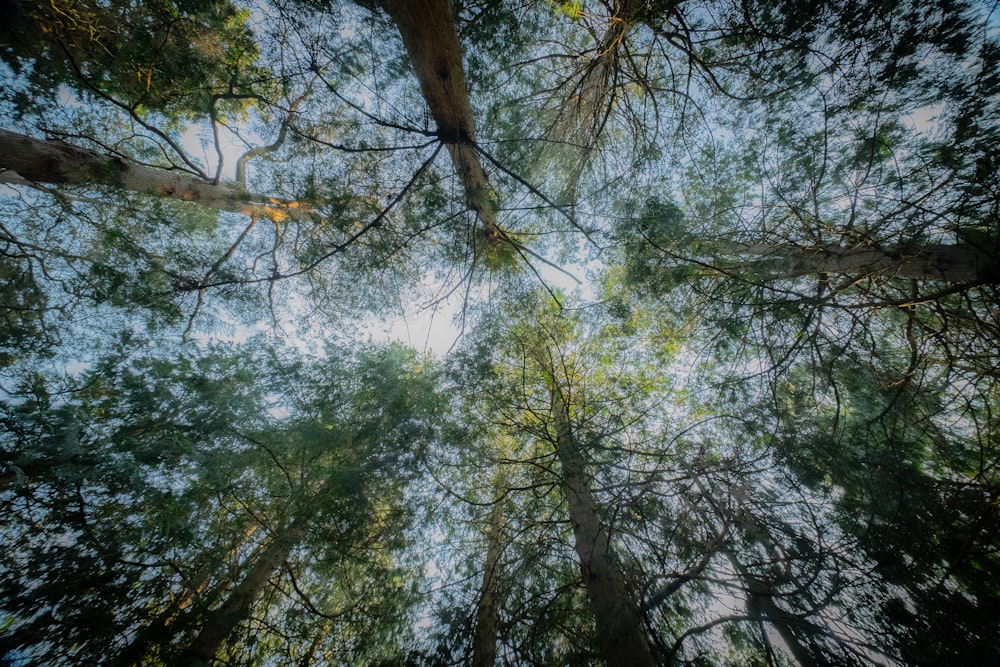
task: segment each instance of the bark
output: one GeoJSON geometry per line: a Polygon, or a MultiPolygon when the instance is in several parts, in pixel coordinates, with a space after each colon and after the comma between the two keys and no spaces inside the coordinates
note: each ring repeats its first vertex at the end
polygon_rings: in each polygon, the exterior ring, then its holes
{"type": "Polygon", "coordinates": [[[651,18],[648,0],[617,0],[607,5],[610,13],[603,31],[596,40],[593,57],[574,75],[578,80],[572,86],[569,96],[554,94],[553,101],[556,107],[556,114],[550,129],[553,146],[547,150],[564,152],[558,168],[566,171],[566,185],[562,198],[575,202],[577,185],[592,157],[599,152],[599,143],[609,120],[619,102],[619,91],[624,92],[625,84],[645,86],[649,83],[639,79],[624,49],[629,32],[638,25],[645,23],[655,32],[661,28],[668,15],[673,12],[673,4],[660,3],[651,18]]]}
{"type": "Polygon", "coordinates": [[[131,642],[106,663],[106,667],[128,667],[141,663],[143,657],[148,656],[154,646],[169,643],[175,633],[172,626],[176,620],[191,604],[197,596],[202,593],[211,576],[211,570],[205,569],[202,573],[198,582],[192,587],[185,590],[148,624],[139,630],[131,642]]]}
{"type": "Polygon", "coordinates": [[[574,534],[575,549],[580,561],[581,572],[601,640],[604,659],[609,667],[652,667],[655,663],[641,623],[641,612],[627,592],[624,579],[616,564],[611,548],[610,533],[600,520],[596,501],[587,478],[583,456],[570,424],[567,407],[558,388],[554,388],[552,393],[557,432],[557,454],[562,470],[561,486],[567,502],[569,515],[574,534]]]}
{"type": "Polygon", "coordinates": [[[281,567],[292,550],[306,534],[306,522],[294,520],[280,531],[257,557],[246,575],[219,607],[211,612],[198,634],[185,651],[185,658],[189,664],[209,664],[219,651],[223,643],[241,622],[248,617],[253,603],[260,595],[273,574],[281,567]]]}
{"type": "Polygon", "coordinates": [[[566,171],[566,185],[562,195],[563,200],[575,201],[577,186],[588,163],[596,151],[607,122],[616,103],[616,94],[613,88],[618,85],[619,71],[624,65],[620,60],[621,48],[628,33],[636,23],[636,15],[642,0],[623,0],[615,3],[606,27],[595,47],[595,56],[583,65],[568,99],[554,99],[557,106],[556,116],[551,127],[552,146],[564,154],[569,148],[569,155],[562,158],[558,167],[566,171]]]}
{"type": "Polygon", "coordinates": [[[492,506],[487,531],[487,549],[482,583],[476,611],[476,624],[473,644],[472,667],[491,667],[495,664],[500,602],[496,578],[499,561],[503,545],[503,527],[502,496],[492,506]]]}
{"type": "Polygon", "coordinates": [[[641,19],[641,11],[646,3],[642,0],[621,0],[615,3],[606,28],[597,45],[594,58],[585,64],[579,83],[573,89],[575,94],[564,104],[557,122],[557,136],[562,140],[590,149],[595,146],[614,101],[614,96],[610,89],[618,77],[616,72],[624,66],[619,60],[621,47],[628,33],[641,19]]]}
{"type": "Polygon", "coordinates": [[[253,196],[240,182],[226,181],[214,183],[183,172],[133,163],[120,157],[103,154],[57,140],[43,140],[0,129],[0,183],[38,187],[42,185],[105,186],[148,195],[193,203],[216,210],[281,221],[289,219],[312,220],[312,211],[296,202],[290,202],[253,196]]]}
{"type": "MultiPolygon", "coordinates": [[[[734,245],[722,248],[724,252],[731,252],[766,258],[750,264],[757,274],[768,279],[785,279],[818,274],[831,274],[861,277],[872,275],[957,283],[1000,284],[1000,242],[982,245],[960,244],[933,244],[918,246],[888,246],[787,248],[764,245],[734,245]]],[[[741,270],[746,265],[734,265],[733,270],[741,270]]]]}
{"type": "Polygon", "coordinates": [[[502,238],[498,229],[496,196],[489,184],[480,156],[475,147],[475,131],[452,0],[383,0],[382,5],[399,30],[426,103],[436,124],[438,137],[446,146],[463,187],[467,202],[480,221],[488,240],[498,244],[502,238]]]}

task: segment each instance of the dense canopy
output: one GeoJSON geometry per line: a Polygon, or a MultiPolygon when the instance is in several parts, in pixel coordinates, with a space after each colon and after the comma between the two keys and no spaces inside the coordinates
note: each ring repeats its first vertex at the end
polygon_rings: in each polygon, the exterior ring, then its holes
{"type": "Polygon", "coordinates": [[[610,665],[967,665],[1000,663],[1000,13],[987,1],[540,0],[258,0],[13,0],[0,13],[0,665],[610,665]]]}

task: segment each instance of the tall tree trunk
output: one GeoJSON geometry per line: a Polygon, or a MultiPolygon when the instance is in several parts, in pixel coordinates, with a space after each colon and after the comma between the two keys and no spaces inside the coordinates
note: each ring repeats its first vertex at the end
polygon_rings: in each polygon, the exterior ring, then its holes
{"type": "Polygon", "coordinates": [[[605,30],[597,42],[593,58],[584,62],[568,97],[556,100],[556,115],[550,127],[552,149],[564,155],[557,167],[566,174],[565,187],[561,195],[562,200],[572,202],[576,200],[576,190],[585,169],[597,151],[608,120],[617,104],[615,87],[619,84],[619,70],[627,65],[620,61],[621,47],[628,33],[636,23],[636,11],[643,4],[642,0],[622,0],[615,2],[605,30]]]}
{"type": "Polygon", "coordinates": [[[748,264],[730,264],[734,272],[741,272],[750,267],[762,279],[781,279],[820,274],[830,274],[860,277],[871,275],[959,283],[1000,284],[1000,241],[982,245],[962,244],[936,244],[905,246],[872,246],[852,247],[830,246],[811,248],[792,248],[762,244],[724,244],[722,252],[748,255],[767,259],[753,260],[748,264]]]}
{"type": "Polygon", "coordinates": [[[556,121],[555,135],[558,139],[589,150],[595,146],[614,105],[614,93],[611,89],[618,79],[618,71],[627,66],[619,61],[622,46],[628,33],[641,19],[640,11],[645,4],[644,0],[620,0],[615,2],[605,30],[596,45],[594,57],[585,63],[577,83],[572,88],[572,97],[563,103],[556,121]]]}
{"type": "Polygon", "coordinates": [[[60,141],[39,139],[0,129],[0,183],[37,187],[41,185],[106,186],[143,194],[194,203],[216,210],[280,221],[290,219],[312,220],[312,211],[296,202],[287,202],[251,195],[240,182],[228,181],[215,183],[181,172],[133,163],[116,156],[106,155],[60,141]]]}
{"type": "MultiPolygon", "coordinates": [[[[732,549],[722,548],[720,552],[724,555],[742,581],[747,594],[747,612],[759,621],[765,643],[770,646],[767,627],[776,631],[787,651],[801,667],[817,667],[823,663],[816,658],[806,643],[801,640],[796,628],[800,631],[804,628],[822,631],[822,629],[783,609],[775,601],[775,587],[773,582],[755,575],[742,563],[732,549]]],[[[732,514],[724,504],[714,501],[718,494],[712,483],[706,484],[702,477],[689,466],[684,465],[685,470],[695,484],[702,497],[706,499],[717,515],[726,522],[739,525],[750,539],[764,547],[770,555],[771,562],[778,563],[781,559],[769,534],[754,523],[752,518],[744,514],[732,514]]]]}
{"type": "Polygon", "coordinates": [[[224,558],[218,560],[210,558],[202,564],[186,586],[174,596],[165,609],[139,630],[131,641],[108,661],[106,667],[128,667],[140,663],[143,657],[148,657],[155,646],[171,643],[179,629],[174,627],[180,617],[203,592],[216,572],[220,564],[233,556],[238,549],[246,544],[249,539],[259,528],[259,524],[253,523],[235,538],[224,558]]]}
{"type": "Polygon", "coordinates": [[[609,667],[652,667],[655,663],[641,623],[641,611],[628,594],[623,577],[615,563],[611,548],[609,531],[600,521],[597,504],[586,475],[584,460],[570,423],[568,410],[558,386],[552,389],[553,408],[557,433],[556,449],[562,470],[561,486],[568,505],[568,511],[574,534],[575,548],[580,561],[581,572],[601,640],[604,658],[609,667]]]}
{"type": "MultiPolygon", "coordinates": [[[[501,488],[491,509],[487,532],[487,547],[482,584],[476,610],[476,624],[473,643],[472,667],[491,667],[495,664],[500,602],[497,586],[497,570],[503,546],[503,497],[501,488]]],[[[501,484],[497,483],[494,488],[499,489],[501,484]]]]}
{"type": "Polygon", "coordinates": [[[410,59],[424,99],[435,121],[439,138],[447,147],[455,169],[461,181],[468,204],[475,212],[489,241],[496,243],[502,242],[496,218],[498,204],[475,146],[475,131],[452,0],[383,0],[382,5],[397,26],[410,59]]]}
{"type": "Polygon", "coordinates": [[[277,534],[256,559],[244,578],[230,593],[221,606],[211,612],[198,634],[185,651],[185,658],[192,664],[210,664],[226,639],[240,623],[247,618],[253,603],[260,595],[269,580],[285,561],[292,550],[306,534],[306,521],[293,520],[277,534]]]}
{"type": "Polygon", "coordinates": [[[106,663],[106,667],[130,667],[140,663],[144,657],[148,657],[154,646],[168,644],[177,632],[172,627],[175,621],[204,589],[212,575],[211,569],[205,567],[194,585],[185,589],[160,613],[150,622],[138,630],[131,642],[106,663]]]}
{"type": "Polygon", "coordinates": [[[751,573],[731,551],[725,549],[724,553],[744,583],[747,593],[747,607],[748,613],[758,619],[762,626],[762,632],[767,632],[767,627],[774,628],[781,640],[782,644],[800,667],[818,667],[824,663],[817,660],[807,645],[802,642],[794,628],[801,626],[813,626],[794,614],[781,608],[774,600],[775,594],[774,587],[770,582],[751,573]]]}

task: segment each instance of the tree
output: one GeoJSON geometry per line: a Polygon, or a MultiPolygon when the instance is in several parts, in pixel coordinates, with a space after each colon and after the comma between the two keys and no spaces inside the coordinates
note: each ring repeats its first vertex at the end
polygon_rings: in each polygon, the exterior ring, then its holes
{"type": "MultiPolygon", "coordinates": [[[[252,350],[197,359],[143,359],[122,364],[111,358],[66,408],[46,410],[45,406],[7,406],[8,423],[21,437],[5,455],[25,476],[5,504],[12,515],[24,518],[23,528],[8,531],[14,549],[5,560],[5,647],[40,663],[111,661],[116,664],[177,660],[207,664],[242,653],[237,637],[279,612],[287,616],[285,656],[310,650],[316,659],[330,651],[354,651],[359,661],[386,658],[401,647],[377,642],[390,638],[406,612],[408,571],[392,555],[403,547],[408,511],[402,496],[420,448],[430,437],[435,403],[432,377],[420,375],[412,355],[397,349],[377,350],[340,366],[320,362],[309,368],[252,350]],[[30,430],[51,425],[61,415],[74,415],[56,439],[74,438],[74,444],[47,452],[29,437],[30,430]],[[321,633],[297,637],[296,618],[322,619],[321,633]],[[349,641],[351,623],[372,623],[368,636],[349,641]],[[59,610],[77,604],[82,595],[96,602],[67,617],[59,610]],[[270,365],[271,381],[248,371],[248,362],[270,365]],[[358,597],[359,589],[378,580],[380,594],[358,597]],[[418,403],[400,388],[423,386],[418,403]],[[284,395],[263,398],[295,379],[284,395]],[[306,546],[319,560],[296,556],[306,546]],[[380,474],[386,466],[394,466],[393,477],[380,474]]],[[[266,661],[276,647],[264,643],[246,661],[266,661]]]]}
{"type": "MultiPolygon", "coordinates": [[[[496,410],[503,415],[510,415],[514,422],[541,420],[526,434],[511,432],[508,437],[523,438],[527,434],[539,438],[539,445],[550,452],[558,466],[547,483],[559,491],[563,507],[562,512],[571,529],[583,587],[588,598],[600,653],[609,664],[654,664],[654,659],[643,629],[638,603],[632,598],[612,547],[611,530],[601,515],[605,513],[592,487],[589,450],[601,443],[585,443],[572,414],[579,413],[578,419],[594,418],[586,413],[589,397],[577,383],[577,363],[563,346],[571,345],[569,324],[560,322],[530,301],[526,305],[540,319],[524,318],[510,330],[489,331],[485,338],[503,340],[502,349],[511,349],[515,356],[500,355],[496,369],[484,368],[487,373],[497,373],[501,376],[479,380],[496,388],[497,396],[486,390],[486,399],[498,403],[496,410]],[[505,395],[506,374],[522,369],[523,394],[505,395]]],[[[488,359],[477,360],[481,366],[488,359]]]]}
{"type": "Polygon", "coordinates": [[[0,640],[4,662],[50,664],[760,664],[942,663],[996,660],[998,319],[1000,54],[991,7],[981,2],[788,2],[588,0],[569,2],[230,0],[55,1],[4,5],[0,27],[0,429],[2,530],[0,640]],[[372,345],[379,320],[454,307],[460,333],[442,365],[397,346],[372,345]]]}
{"type": "MultiPolygon", "coordinates": [[[[977,579],[998,566],[994,547],[997,527],[988,506],[996,492],[994,481],[981,468],[991,455],[989,443],[971,435],[991,422],[978,399],[947,406],[949,385],[927,381],[901,388],[883,386],[876,376],[880,369],[855,361],[839,380],[844,399],[855,409],[842,415],[825,406],[818,409],[824,416],[815,422],[818,431],[798,430],[792,450],[784,440],[779,449],[797,476],[814,488],[841,488],[836,504],[838,521],[876,565],[878,574],[890,592],[876,600],[895,629],[896,650],[906,663],[945,662],[971,655],[986,661],[995,659],[995,623],[982,613],[996,605],[996,592],[982,581],[967,584],[967,577],[977,579]],[[954,429],[957,420],[976,425],[971,433],[954,429]],[[946,521],[951,528],[944,534],[932,527],[946,521]],[[829,419],[842,420],[834,427],[829,419]]],[[[787,387],[781,394],[795,406],[787,415],[791,419],[815,400],[787,387]]]]}
{"type": "MultiPolygon", "coordinates": [[[[556,572],[540,566],[547,559],[572,560],[579,569],[577,577],[547,584],[572,605],[561,614],[586,613],[594,623],[593,654],[612,664],[640,660],[668,664],[704,655],[721,660],[728,650],[762,662],[782,657],[812,664],[859,664],[890,649],[862,639],[884,620],[854,610],[854,586],[869,564],[853,555],[821,500],[791,475],[782,472],[763,423],[692,402],[649,357],[640,370],[631,366],[631,349],[642,346],[637,320],[627,327],[580,315],[560,316],[554,308],[523,294],[485,319],[458,361],[470,410],[489,425],[481,429],[493,443],[503,436],[519,446],[492,455],[497,468],[531,472],[504,477],[505,493],[493,491],[486,501],[494,517],[500,505],[539,509],[504,510],[506,535],[530,534],[531,540],[510,539],[505,549],[509,559],[534,565],[530,572],[556,572]],[[573,544],[573,551],[552,549],[549,556],[535,555],[552,524],[562,527],[553,539],[573,544]],[[568,598],[573,588],[587,595],[568,598]],[[725,610],[733,602],[744,609],[725,610]]],[[[505,616],[508,625],[545,626],[555,604],[537,609],[512,602],[521,587],[509,569],[504,571],[504,600],[522,616],[505,616]]],[[[520,656],[524,662],[546,662],[530,645],[520,656]]],[[[470,470],[481,466],[487,448],[465,464],[470,470]]],[[[515,632],[509,629],[500,632],[501,643],[508,644],[515,632]]]]}

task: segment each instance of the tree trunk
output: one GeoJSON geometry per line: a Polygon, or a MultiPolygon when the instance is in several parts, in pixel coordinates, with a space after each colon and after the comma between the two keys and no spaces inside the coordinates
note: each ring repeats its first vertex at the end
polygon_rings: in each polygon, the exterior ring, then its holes
{"type": "Polygon", "coordinates": [[[503,496],[499,494],[491,510],[487,531],[487,549],[482,583],[476,611],[476,624],[473,644],[472,667],[491,667],[495,664],[500,602],[497,587],[496,575],[503,546],[503,496]]]}
{"type": "Polygon", "coordinates": [[[213,183],[182,172],[132,163],[120,157],[107,155],[55,140],[42,140],[0,129],[0,182],[35,187],[41,184],[80,186],[107,186],[128,191],[193,203],[213,209],[280,221],[290,219],[312,219],[311,212],[300,204],[252,196],[240,183],[229,181],[213,183]]]}
{"type": "Polygon", "coordinates": [[[219,651],[223,643],[240,623],[247,618],[253,603],[260,595],[270,578],[283,564],[292,550],[306,534],[306,522],[294,520],[277,534],[257,558],[244,578],[230,593],[221,606],[211,612],[197,636],[185,650],[185,659],[191,664],[209,664],[219,651]]]}
{"type": "Polygon", "coordinates": [[[216,560],[209,558],[200,567],[192,578],[192,582],[184,587],[169,603],[164,610],[138,631],[133,639],[107,663],[106,667],[129,667],[140,663],[144,657],[149,658],[150,652],[156,645],[169,645],[182,628],[174,627],[185,623],[177,623],[186,611],[204,591],[221,563],[233,557],[236,550],[244,546],[249,539],[258,530],[259,525],[254,523],[236,537],[224,559],[216,560]]]}
{"type": "Polygon", "coordinates": [[[557,433],[557,454],[562,470],[561,486],[568,504],[568,511],[574,534],[575,548],[580,560],[581,573],[595,619],[606,663],[611,667],[652,667],[655,663],[642,627],[640,610],[628,594],[623,577],[616,565],[611,550],[609,530],[600,522],[596,500],[589,485],[582,453],[572,431],[567,407],[559,390],[556,386],[552,391],[557,433]]]}
{"type": "Polygon", "coordinates": [[[147,625],[139,629],[131,642],[106,663],[106,667],[129,667],[141,663],[142,659],[148,656],[154,646],[169,644],[177,632],[172,626],[177,619],[194,600],[196,596],[202,593],[212,574],[211,569],[205,568],[201,574],[198,582],[192,587],[186,589],[147,625]]]}
{"type": "Polygon", "coordinates": [[[594,58],[585,64],[579,81],[572,90],[574,94],[562,107],[557,123],[557,137],[574,145],[591,148],[595,145],[614,103],[614,93],[609,89],[618,78],[615,72],[626,65],[619,62],[620,50],[628,33],[641,19],[640,11],[645,3],[641,0],[620,0],[615,2],[607,26],[596,47],[594,58]]]}
{"type": "Polygon", "coordinates": [[[500,241],[496,215],[498,205],[475,146],[475,131],[452,0],[383,0],[382,5],[397,26],[410,59],[424,99],[436,123],[438,137],[447,147],[455,169],[461,181],[468,205],[474,210],[488,239],[496,243],[500,241]]]}
{"type": "Polygon", "coordinates": [[[758,619],[762,626],[762,632],[766,632],[769,626],[777,632],[784,647],[800,667],[818,667],[824,663],[817,661],[807,646],[799,638],[794,629],[797,626],[812,626],[800,618],[778,606],[774,599],[775,594],[773,586],[766,580],[755,576],[747,570],[731,551],[725,550],[725,555],[743,581],[747,591],[747,610],[750,615],[758,619]]]}
{"type": "MultiPolygon", "coordinates": [[[[785,649],[801,667],[817,667],[823,663],[815,658],[807,645],[802,642],[794,628],[820,629],[813,624],[781,608],[775,601],[775,587],[773,582],[756,576],[745,567],[731,549],[724,547],[721,551],[742,581],[747,592],[747,612],[760,623],[764,641],[770,647],[770,642],[767,632],[768,626],[776,631],[785,649]]],[[[779,562],[780,558],[769,535],[758,528],[750,517],[744,514],[734,514],[728,511],[725,505],[715,502],[717,495],[714,486],[705,484],[700,475],[685,464],[684,469],[696,485],[699,492],[709,503],[715,512],[727,523],[731,522],[741,527],[747,536],[764,547],[770,555],[771,562],[779,562]]]]}
{"type": "MultiPolygon", "coordinates": [[[[853,248],[845,247],[789,248],[777,246],[732,244],[722,251],[745,254],[766,259],[751,262],[751,267],[758,276],[767,279],[785,279],[818,274],[831,274],[861,277],[872,275],[957,283],[1000,284],[1000,243],[994,242],[982,245],[962,244],[933,244],[918,246],[868,246],[853,248]]],[[[738,264],[733,266],[734,271],[742,271],[747,266],[738,264]]]]}

